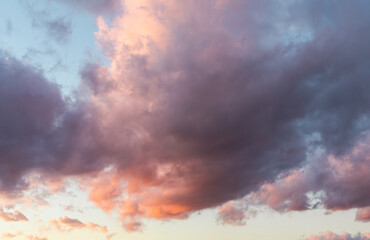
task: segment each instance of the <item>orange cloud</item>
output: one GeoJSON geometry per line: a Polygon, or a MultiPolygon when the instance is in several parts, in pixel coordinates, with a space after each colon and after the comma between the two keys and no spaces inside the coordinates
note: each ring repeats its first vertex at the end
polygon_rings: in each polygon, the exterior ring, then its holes
{"type": "Polygon", "coordinates": [[[117,200],[122,194],[123,188],[122,190],[121,182],[120,178],[114,175],[115,174],[110,175],[109,173],[102,173],[105,175],[94,179],[91,184],[89,196],[90,200],[94,202],[101,208],[106,211],[111,211],[117,204],[117,200]]]}
{"type": "Polygon", "coordinates": [[[2,236],[4,238],[14,238],[18,236],[23,235],[23,232],[21,231],[17,231],[19,232],[12,234],[14,233],[3,233],[2,236]]]}
{"type": "Polygon", "coordinates": [[[16,234],[8,233],[3,233],[2,236],[4,238],[13,238],[17,236],[16,234]]]}

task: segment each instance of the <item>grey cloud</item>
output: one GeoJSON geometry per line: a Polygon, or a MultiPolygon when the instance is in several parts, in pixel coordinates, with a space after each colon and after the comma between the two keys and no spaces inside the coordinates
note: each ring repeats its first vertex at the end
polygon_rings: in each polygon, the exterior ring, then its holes
{"type": "Polygon", "coordinates": [[[0,94],[0,107],[1,111],[0,116],[0,154],[1,158],[0,165],[0,188],[2,191],[7,190],[24,189],[27,185],[23,180],[23,175],[28,169],[41,166],[49,161],[48,151],[45,147],[47,139],[55,125],[57,119],[64,110],[65,104],[61,97],[59,88],[54,84],[47,82],[44,77],[31,67],[27,66],[8,56],[1,54],[0,65],[0,79],[1,83],[0,94]]]}

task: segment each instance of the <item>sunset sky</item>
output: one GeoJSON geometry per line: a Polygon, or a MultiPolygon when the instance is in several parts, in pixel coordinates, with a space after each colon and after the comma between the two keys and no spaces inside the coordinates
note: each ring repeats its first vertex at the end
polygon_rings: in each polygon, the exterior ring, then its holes
{"type": "Polygon", "coordinates": [[[366,0],[0,0],[0,239],[29,240],[247,240],[370,240],[370,1],[366,0]]]}

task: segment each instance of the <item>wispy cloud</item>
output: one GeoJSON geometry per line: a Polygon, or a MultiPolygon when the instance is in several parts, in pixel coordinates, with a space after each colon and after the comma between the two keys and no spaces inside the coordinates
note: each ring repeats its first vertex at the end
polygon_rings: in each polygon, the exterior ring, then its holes
{"type": "Polygon", "coordinates": [[[61,44],[67,43],[72,33],[72,22],[69,16],[57,16],[51,13],[53,12],[47,7],[43,9],[38,9],[36,5],[32,1],[28,0],[22,0],[25,9],[28,13],[31,18],[31,22],[33,27],[43,29],[49,38],[61,44]]]}
{"type": "Polygon", "coordinates": [[[81,229],[85,228],[94,231],[99,231],[106,234],[108,233],[107,227],[106,226],[102,226],[91,222],[87,222],[86,224],[81,222],[80,220],[71,218],[64,216],[66,217],[61,217],[57,220],[54,220],[56,219],[50,221],[50,224],[56,227],[60,230],[65,231],[69,231],[75,229],[81,229]]]}

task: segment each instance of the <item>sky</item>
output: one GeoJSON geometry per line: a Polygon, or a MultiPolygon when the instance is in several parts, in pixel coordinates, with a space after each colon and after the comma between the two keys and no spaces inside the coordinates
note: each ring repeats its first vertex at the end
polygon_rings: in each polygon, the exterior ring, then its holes
{"type": "Polygon", "coordinates": [[[0,239],[53,240],[71,239],[184,240],[192,239],[217,240],[370,240],[370,87],[370,2],[365,0],[187,0],[15,0],[0,2],[0,239]]]}

